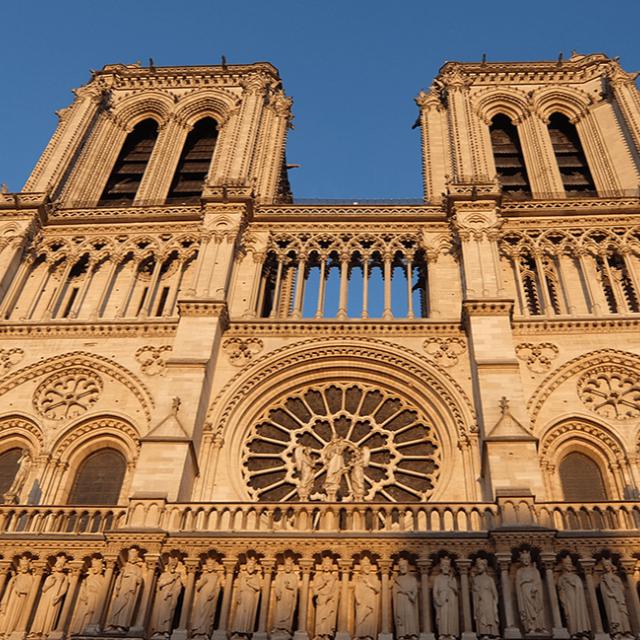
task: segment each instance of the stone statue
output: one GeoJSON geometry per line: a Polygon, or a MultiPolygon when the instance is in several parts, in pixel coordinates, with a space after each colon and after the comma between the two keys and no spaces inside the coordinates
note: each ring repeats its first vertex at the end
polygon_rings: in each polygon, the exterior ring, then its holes
{"type": "Polygon", "coordinates": [[[278,639],[282,639],[287,640],[292,637],[294,615],[296,608],[300,583],[300,578],[292,557],[288,556],[284,560],[284,564],[281,569],[277,573],[273,587],[275,599],[273,616],[272,629],[270,636],[271,640],[278,639]]]}
{"type": "Polygon", "coordinates": [[[250,556],[240,569],[236,584],[235,608],[230,626],[231,638],[242,638],[250,636],[254,630],[256,615],[263,581],[260,568],[255,557],[250,556]]]}
{"type": "Polygon", "coordinates": [[[32,460],[30,452],[24,448],[18,462],[18,469],[11,485],[7,492],[5,494],[5,503],[12,503],[18,500],[26,482],[30,472],[32,464],[32,460]]]}
{"type": "Polygon", "coordinates": [[[616,572],[616,568],[610,558],[603,558],[601,562],[604,572],[601,578],[600,587],[602,598],[607,616],[609,631],[610,635],[632,635],[631,630],[625,594],[625,587],[621,579],[616,572]]]}
{"type": "Polygon", "coordinates": [[[487,572],[488,564],[486,558],[481,557],[477,557],[474,564],[475,572],[472,578],[472,595],[474,615],[476,624],[476,630],[479,637],[500,637],[498,609],[498,593],[494,579],[487,572]]]}
{"type": "Polygon", "coordinates": [[[440,560],[439,564],[440,572],[434,579],[432,588],[439,639],[450,639],[457,638],[459,634],[459,609],[458,586],[457,581],[452,571],[451,560],[450,556],[443,556],[440,560]]]}
{"type": "Polygon", "coordinates": [[[75,608],[75,612],[70,627],[70,634],[75,635],[85,634],[88,631],[96,630],[100,620],[102,599],[106,586],[106,579],[104,575],[104,562],[102,558],[97,557],[93,557],[84,579],[81,584],[75,608]]]}
{"type": "Polygon", "coordinates": [[[186,583],[186,570],[184,564],[175,556],[169,556],[167,563],[157,582],[155,600],[152,618],[150,624],[151,638],[168,638],[172,630],[172,624],[178,600],[186,583]]]}
{"type": "Polygon", "coordinates": [[[218,562],[212,557],[207,557],[200,576],[195,585],[195,594],[191,618],[191,638],[206,638],[210,636],[214,620],[220,590],[224,585],[224,579],[221,575],[221,568],[218,562]]]}
{"type": "Polygon", "coordinates": [[[392,589],[393,613],[395,625],[395,636],[398,640],[416,638],[420,636],[418,601],[418,582],[416,576],[409,571],[409,563],[404,557],[398,560],[398,571],[393,580],[392,589]]]}
{"type": "Polygon", "coordinates": [[[557,586],[560,602],[566,619],[569,632],[572,636],[579,634],[583,634],[588,635],[591,627],[583,585],[581,578],[576,573],[576,569],[573,563],[571,556],[567,555],[561,561],[560,565],[561,573],[557,581],[557,586]]]}
{"type": "Polygon", "coordinates": [[[342,479],[347,470],[347,466],[345,462],[344,453],[348,447],[348,443],[344,439],[338,438],[333,438],[322,452],[322,459],[325,464],[326,472],[324,483],[324,488],[327,501],[331,502],[336,501],[338,492],[340,488],[342,479]]]}
{"type": "Polygon", "coordinates": [[[43,584],[40,598],[30,631],[30,636],[42,636],[46,637],[56,627],[63,603],[64,598],[69,586],[69,580],[66,570],[67,558],[63,555],[59,555],[56,559],[55,563],[43,584]]]}
{"type": "Polygon", "coordinates": [[[365,474],[364,469],[369,465],[370,459],[370,449],[367,447],[361,447],[363,448],[353,452],[353,459],[350,465],[351,468],[350,473],[352,496],[353,501],[363,501],[366,494],[365,474]]]}
{"type": "Polygon", "coordinates": [[[335,635],[339,592],[339,578],[332,560],[329,556],[324,556],[321,565],[316,567],[316,572],[311,587],[316,606],[314,640],[327,640],[335,635]]]}
{"type": "Polygon", "coordinates": [[[113,632],[126,632],[132,624],[143,583],[145,562],[139,556],[139,550],[135,547],[130,547],[127,553],[127,560],[124,564],[115,582],[112,604],[107,626],[107,630],[113,632]]]}
{"type": "Polygon", "coordinates": [[[543,587],[540,574],[537,568],[533,566],[530,552],[525,549],[520,552],[519,559],[521,565],[516,572],[515,583],[518,607],[522,623],[526,633],[545,633],[544,604],[543,587]]]}
{"type": "Polygon", "coordinates": [[[375,568],[367,556],[361,558],[359,572],[354,576],[353,583],[355,606],[355,625],[354,638],[376,640],[378,632],[379,604],[379,598],[381,589],[380,581],[375,572],[375,568]]]}
{"type": "Polygon", "coordinates": [[[315,471],[317,463],[312,454],[312,448],[305,446],[298,446],[294,453],[294,457],[299,478],[298,481],[298,496],[301,501],[307,501],[311,494],[315,479],[315,471]]]}
{"type": "Polygon", "coordinates": [[[22,615],[25,614],[25,606],[34,583],[34,578],[31,568],[31,559],[27,556],[21,556],[18,561],[18,564],[15,572],[7,584],[4,595],[0,604],[0,630],[3,634],[8,635],[12,632],[18,630],[22,615]]]}

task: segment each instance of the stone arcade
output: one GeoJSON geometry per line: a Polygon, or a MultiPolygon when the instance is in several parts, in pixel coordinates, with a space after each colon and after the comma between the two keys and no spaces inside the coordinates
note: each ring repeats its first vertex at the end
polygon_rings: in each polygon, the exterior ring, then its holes
{"type": "Polygon", "coordinates": [[[0,496],[0,635],[8,640],[110,637],[186,640],[463,640],[505,638],[633,638],[640,633],[639,571],[640,543],[640,101],[634,77],[604,55],[574,55],[566,61],[520,63],[448,63],[417,101],[423,149],[424,202],[297,205],[290,192],[284,150],[292,109],[276,69],[268,64],[143,68],[138,65],[107,65],[79,89],[21,193],[0,193],[0,496]]]}

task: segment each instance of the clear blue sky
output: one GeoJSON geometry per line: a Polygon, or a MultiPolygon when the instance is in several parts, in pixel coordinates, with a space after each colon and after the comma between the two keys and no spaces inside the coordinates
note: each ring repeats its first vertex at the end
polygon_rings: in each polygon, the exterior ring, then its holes
{"type": "Polygon", "coordinates": [[[54,111],[71,103],[70,89],[88,81],[90,68],[100,69],[105,63],[155,60],[157,65],[186,65],[218,63],[223,52],[231,64],[267,60],[279,67],[286,90],[294,99],[295,127],[289,137],[287,161],[304,165],[291,173],[294,194],[299,197],[421,197],[419,131],[410,129],[418,114],[412,98],[429,83],[445,60],[479,60],[484,52],[490,60],[555,59],[560,51],[601,52],[620,57],[627,71],[640,69],[639,0],[522,1],[418,0],[138,0],[8,0],[2,5],[0,132],[0,181],[19,191],[56,125],[54,111]]]}

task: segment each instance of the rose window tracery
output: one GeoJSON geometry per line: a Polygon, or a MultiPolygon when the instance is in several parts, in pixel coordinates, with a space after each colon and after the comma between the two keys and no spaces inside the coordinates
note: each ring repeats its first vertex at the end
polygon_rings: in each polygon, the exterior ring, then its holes
{"type": "Polygon", "coordinates": [[[244,442],[242,454],[242,472],[250,492],[255,499],[265,501],[357,501],[364,500],[395,502],[426,501],[432,493],[439,475],[441,451],[436,433],[428,420],[413,406],[396,395],[364,384],[348,385],[329,384],[313,386],[291,395],[274,407],[267,410],[251,429],[244,442]]]}
{"type": "Polygon", "coordinates": [[[102,382],[99,376],[90,370],[83,368],[72,368],[52,375],[43,380],[34,393],[33,402],[35,408],[43,417],[55,420],[62,420],[74,418],[86,412],[99,398],[102,391],[102,382]]]}
{"type": "Polygon", "coordinates": [[[580,378],[577,385],[578,395],[587,407],[603,417],[621,420],[636,418],[640,415],[640,380],[636,374],[613,367],[604,366],[591,371],[580,378]]]}

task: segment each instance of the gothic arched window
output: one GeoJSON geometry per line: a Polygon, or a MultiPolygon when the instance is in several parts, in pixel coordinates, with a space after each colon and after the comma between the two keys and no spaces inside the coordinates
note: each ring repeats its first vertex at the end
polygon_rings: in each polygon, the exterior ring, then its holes
{"type": "Polygon", "coordinates": [[[72,488],[67,503],[73,505],[117,505],[126,470],[126,462],[124,456],[113,448],[104,448],[90,454],[81,464],[76,474],[72,488]]]}
{"type": "Polygon", "coordinates": [[[19,448],[12,448],[0,454],[0,495],[5,494],[10,488],[13,482],[19,467],[19,460],[23,451],[19,448]]]}
{"type": "Polygon", "coordinates": [[[592,177],[576,128],[564,114],[555,113],[550,116],[548,128],[554,153],[557,161],[565,192],[567,196],[596,196],[596,190],[592,177]]]}
{"type": "Polygon", "coordinates": [[[497,175],[505,195],[516,198],[530,198],[531,190],[525,164],[517,128],[513,124],[507,116],[498,113],[492,120],[490,127],[490,135],[497,175]]]}
{"type": "Polygon", "coordinates": [[[565,456],[560,463],[559,471],[563,494],[565,501],[576,502],[604,501],[608,499],[603,478],[599,465],[590,457],[580,452],[574,451],[565,456]]]}
{"type": "Polygon", "coordinates": [[[100,199],[100,204],[121,203],[131,203],[135,198],[143,177],[158,135],[158,123],[152,119],[146,119],[137,124],[127,137],[113,168],[109,179],[100,199]]]}
{"type": "Polygon", "coordinates": [[[198,121],[187,136],[168,195],[168,200],[174,202],[190,202],[196,200],[201,196],[215,147],[218,133],[217,123],[211,118],[207,117],[198,121]]]}

